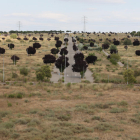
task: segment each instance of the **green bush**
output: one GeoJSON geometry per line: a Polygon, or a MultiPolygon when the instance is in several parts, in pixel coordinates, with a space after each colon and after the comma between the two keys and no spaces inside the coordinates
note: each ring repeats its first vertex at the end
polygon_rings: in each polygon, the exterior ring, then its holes
{"type": "Polygon", "coordinates": [[[17,78],[18,76],[16,73],[12,73],[12,78],[17,78]]]}
{"type": "Polygon", "coordinates": [[[125,39],[123,43],[123,45],[131,45],[132,44],[130,39],[125,39]]]}
{"type": "Polygon", "coordinates": [[[52,74],[51,76],[51,71],[49,66],[48,65],[45,65],[41,66],[41,71],[44,73],[45,77],[50,78],[51,78],[52,74]]]}
{"type": "Polygon", "coordinates": [[[106,40],[102,43],[104,44],[106,44],[110,45],[110,42],[106,40]]]}
{"type": "Polygon", "coordinates": [[[71,83],[67,83],[66,87],[67,85],[67,87],[71,87],[71,83]]]}
{"type": "Polygon", "coordinates": [[[118,50],[115,44],[114,46],[113,43],[110,47],[110,51],[113,50],[118,50]]]}
{"type": "Polygon", "coordinates": [[[120,60],[120,56],[117,54],[114,53],[110,55],[110,62],[115,65],[116,65],[119,60],[120,60]]]}
{"type": "Polygon", "coordinates": [[[28,74],[28,69],[27,69],[24,67],[20,69],[20,74],[24,75],[25,76],[29,75],[28,74]]]}
{"type": "Polygon", "coordinates": [[[134,77],[140,76],[140,70],[138,69],[136,70],[134,70],[134,77]]]}
{"type": "Polygon", "coordinates": [[[125,70],[123,74],[125,82],[129,81],[127,82],[130,83],[133,84],[131,83],[136,83],[136,80],[134,76],[134,71],[130,69],[126,70],[125,70]]]}
{"type": "Polygon", "coordinates": [[[7,39],[6,42],[13,42],[9,39],[7,39]]]}
{"type": "Polygon", "coordinates": [[[44,73],[37,71],[36,73],[36,77],[38,81],[41,80],[41,82],[44,78],[45,77],[44,73]]]}
{"type": "Polygon", "coordinates": [[[89,53],[88,56],[95,56],[95,53],[89,53]]]}
{"type": "Polygon", "coordinates": [[[17,37],[17,35],[16,34],[12,34],[9,36],[13,39],[16,39],[17,37]]]}
{"type": "Polygon", "coordinates": [[[51,76],[51,71],[49,66],[47,65],[42,66],[40,69],[39,68],[36,72],[36,76],[37,80],[41,80],[41,81],[46,77],[48,78],[46,79],[51,78],[52,74],[51,76]]]}

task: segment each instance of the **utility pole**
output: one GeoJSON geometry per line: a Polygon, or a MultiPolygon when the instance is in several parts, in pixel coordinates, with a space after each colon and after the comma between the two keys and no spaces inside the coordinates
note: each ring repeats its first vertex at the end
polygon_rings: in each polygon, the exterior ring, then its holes
{"type": "Polygon", "coordinates": [[[4,53],[3,56],[3,84],[5,80],[4,79],[4,53]]]}

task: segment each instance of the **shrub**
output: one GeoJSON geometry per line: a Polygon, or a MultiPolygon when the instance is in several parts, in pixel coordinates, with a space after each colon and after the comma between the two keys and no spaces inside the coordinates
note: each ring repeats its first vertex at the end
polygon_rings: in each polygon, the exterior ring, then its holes
{"type": "Polygon", "coordinates": [[[102,43],[104,44],[106,44],[110,45],[110,42],[106,40],[102,43]]]}
{"type": "Polygon", "coordinates": [[[16,73],[12,73],[12,78],[17,78],[18,76],[16,73]]]}
{"type": "Polygon", "coordinates": [[[43,80],[45,76],[43,72],[41,72],[37,71],[36,74],[36,76],[37,80],[41,80],[42,81],[43,80]]]}
{"type": "Polygon", "coordinates": [[[125,82],[129,81],[127,82],[131,83],[136,83],[136,80],[134,76],[134,71],[130,69],[126,70],[125,69],[124,74],[123,72],[125,82]]]}
{"type": "Polygon", "coordinates": [[[13,105],[10,103],[7,104],[9,108],[10,107],[13,105]]]}
{"type": "Polygon", "coordinates": [[[110,62],[115,65],[116,65],[119,60],[120,60],[120,56],[118,54],[114,54],[114,53],[110,55],[110,62]]]}
{"type": "Polygon", "coordinates": [[[140,76],[140,70],[138,69],[136,70],[134,70],[134,77],[140,76]]]}
{"type": "Polygon", "coordinates": [[[7,39],[6,42],[13,42],[9,39],[7,39]]]}
{"type": "Polygon", "coordinates": [[[17,35],[16,34],[12,34],[9,36],[13,39],[16,39],[17,37],[17,35]]]}
{"type": "Polygon", "coordinates": [[[20,69],[20,74],[24,75],[25,76],[29,75],[28,74],[28,69],[27,69],[24,67],[20,69]]]}
{"type": "Polygon", "coordinates": [[[110,48],[110,52],[112,50],[116,50],[117,52],[117,48],[116,45],[111,45],[110,48]]]}
{"type": "Polygon", "coordinates": [[[45,66],[41,66],[41,71],[44,72],[45,77],[50,78],[51,78],[52,74],[51,76],[51,71],[49,66],[47,65],[43,65],[45,66]]]}
{"type": "Polygon", "coordinates": [[[128,110],[125,108],[112,108],[110,111],[110,113],[119,113],[126,112],[128,110]]]}
{"type": "Polygon", "coordinates": [[[132,44],[130,39],[125,39],[123,43],[123,45],[131,45],[132,44]]]}
{"type": "Polygon", "coordinates": [[[67,83],[67,87],[71,87],[71,83],[67,83]]]}

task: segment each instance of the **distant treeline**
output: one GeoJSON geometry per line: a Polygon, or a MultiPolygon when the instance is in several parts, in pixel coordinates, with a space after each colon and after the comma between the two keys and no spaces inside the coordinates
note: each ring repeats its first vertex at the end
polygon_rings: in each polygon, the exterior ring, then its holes
{"type": "MultiPolygon", "coordinates": [[[[62,30],[58,31],[54,30],[46,31],[22,31],[13,30],[9,31],[10,35],[12,33],[20,33],[24,34],[31,33],[64,33],[66,31],[60,31],[62,30]]],[[[5,31],[0,31],[0,33],[5,34],[9,33],[5,31]]]]}

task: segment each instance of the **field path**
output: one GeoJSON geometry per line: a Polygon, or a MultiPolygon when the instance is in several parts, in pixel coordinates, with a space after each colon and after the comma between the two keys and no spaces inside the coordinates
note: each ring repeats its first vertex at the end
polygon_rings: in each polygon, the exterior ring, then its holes
{"type": "MultiPolygon", "coordinates": [[[[121,68],[122,67],[124,66],[125,65],[120,62],[117,62],[121,68]]],[[[109,54],[108,53],[104,51],[104,48],[103,51],[107,57],[109,54]]]]}

